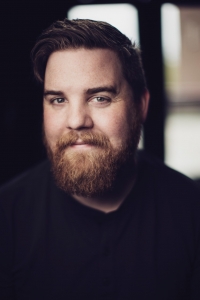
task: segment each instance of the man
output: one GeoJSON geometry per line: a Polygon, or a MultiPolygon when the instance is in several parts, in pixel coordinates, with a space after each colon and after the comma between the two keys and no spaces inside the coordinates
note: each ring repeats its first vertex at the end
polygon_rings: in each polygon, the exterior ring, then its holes
{"type": "Polygon", "coordinates": [[[43,32],[32,51],[34,73],[37,79],[44,87],[44,141],[50,162],[45,162],[2,188],[0,193],[1,215],[0,291],[1,299],[119,299],[171,299],[200,299],[200,206],[198,193],[192,181],[184,176],[166,167],[153,158],[136,153],[141,127],[147,115],[149,96],[146,84],[139,51],[124,35],[107,23],[88,20],[65,20],[56,22],[43,32]]]}

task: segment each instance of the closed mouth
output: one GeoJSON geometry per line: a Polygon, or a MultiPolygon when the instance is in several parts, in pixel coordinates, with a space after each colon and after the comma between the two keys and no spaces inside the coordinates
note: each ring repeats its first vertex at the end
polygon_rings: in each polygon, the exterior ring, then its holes
{"type": "Polygon", "coordinates": [[[70,146],[73,147],[78,147],[76,148],[81,147],[79,148],[87,147],[91,147],[92,145],[86,142],[84,142],[80,140],[77,141],[70,146]]]}

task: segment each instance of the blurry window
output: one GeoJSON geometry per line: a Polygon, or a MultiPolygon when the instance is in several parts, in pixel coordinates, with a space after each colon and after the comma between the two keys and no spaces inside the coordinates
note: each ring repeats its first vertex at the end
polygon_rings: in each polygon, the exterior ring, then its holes
{"type": "Polygon", "coordinates": [[[68,12],[67,17],[70,19],[77,19],[75,18],[84,19],[89,19],[108,22],[112,25],[117,28],[129,38],[133,41],[139,42],[138,18],[137,9],[133,5],[129,4],[98,4],[94,5],[78,5],[71,8],[68,12]]]}
{"type": "Polygon", "coordinates": [[[165,88],[167,99],[167,113],[165,127],[165,162],[170,166],[184,173],[192,178],[200,178],[200,8],[196,7],[181,7],[170,4],[164,4],[161,11],[162,19],[162,41],[164,62],[165,80],[165,88]]]}

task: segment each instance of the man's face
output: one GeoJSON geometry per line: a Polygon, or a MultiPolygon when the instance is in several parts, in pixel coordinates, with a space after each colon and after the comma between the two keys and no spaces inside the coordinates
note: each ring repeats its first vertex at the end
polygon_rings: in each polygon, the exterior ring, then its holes
{"type": "MultiPolygon", "coordinates": [[[[93,195],[98,187],[98,182],[95,187],[84,193],[83,188],[78,191],[77,182],[85,186],[89,181],[100,181],[103,176],[108,183],[110,176],[115,177],[116,170],[112,172],[108,176],[109,169],[116,169],[115,165],[123,165],[125,162],[124,156],[130,156],[130,148],[136,148],[140,127],[141,120],[138,121],[136,111],[134,107],[133,94],[131,89],[123,75],[121,64],[115,52],[108,49],[81,49],[69,49],[52,53],[47,62],[44,85],[44,126],[45,140],[50,157],[53,163],[54,173],[56,173],[57,181],[62,177],[60,186],[65,189],[66,181],[71,181],[70,187],[66,188],[69,193],[73,193],[89,195],[93,195]],[[76,173],[75,178],[69,179],[76,173]],[[90,173],[90,177],[86,179],[88,173],[90,173]],[[97,176],[95,172],[100,169],[97,176]],[[72,189],[75,184],[76,188],[72,189]],[[109,165],[109,160],[112,166],[109,165]]],[[[109,183],[100,189],[101,192],[113,183],[109,183]]]]}

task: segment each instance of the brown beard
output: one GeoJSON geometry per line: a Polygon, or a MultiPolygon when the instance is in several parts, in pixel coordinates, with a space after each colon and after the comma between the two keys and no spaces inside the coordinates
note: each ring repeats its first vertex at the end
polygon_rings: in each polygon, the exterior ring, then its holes
{"type": "Polygon", "coordinates": [[[83,130],[78,133],[73,130],[59,139],[54,150],[50,149],[44,133],[44,143],[47,149],[48,156],[51,162],[54,177],[59,188],[72,195],[75,194],[80,196],[89,197],[100,195],[113,189],[124,169],[129,169],[134,167],[134,158],[140,136],[141,127],[141,123],[138,119],[134,118],[134,125],[132,129],[130,129],[130,134],[125,143],[116,149],[113,148],[107,136],[102,134],[87,130],[83,130]],[[77,151],[70,147],[78,140],[79,137],[85,144],[93,145],[93,148],[83,151],[84,152],[77,151]]]}

